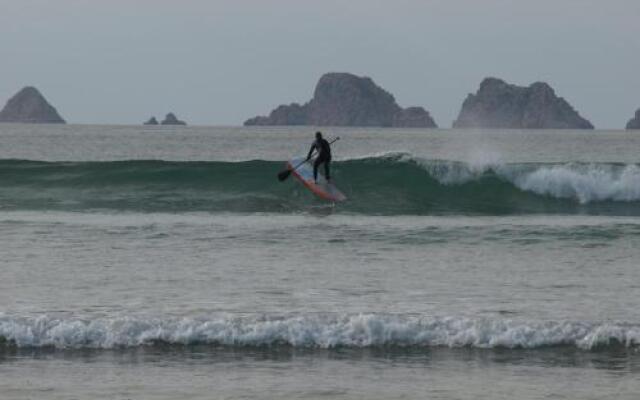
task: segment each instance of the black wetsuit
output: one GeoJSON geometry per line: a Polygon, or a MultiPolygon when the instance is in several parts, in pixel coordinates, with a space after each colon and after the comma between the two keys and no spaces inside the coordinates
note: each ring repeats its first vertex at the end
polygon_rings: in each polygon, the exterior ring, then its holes
{"type": "Polygon", "coordinates": [[[325,178],[330,181],[330,173],[331,151],[330,145],[328,141],[322,138],[320,139],[316,139],[312,145],[308,155],[307,159],[311,158],[314,150],[318,150],[318,155],[314,163],[314,180],[317,181],[318,168],[322,164],[324,164],[325,178]]]}

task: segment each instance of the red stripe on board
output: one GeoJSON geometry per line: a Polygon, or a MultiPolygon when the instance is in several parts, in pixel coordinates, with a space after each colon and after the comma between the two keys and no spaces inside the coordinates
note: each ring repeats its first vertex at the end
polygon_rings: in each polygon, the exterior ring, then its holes
{"type": "Polygon", "coordinates": [[[292,165],[288,161],[287,164],[288,167],[293,173],[296,178],[300,181],[311,191],[319,197],[325,200],[330,201],[338,201],[338,199],[332,196],[328,193],[323,190],[317,185],[313,183],[302,178],[302,176],[298,174],[297,170],[294,170],[292,165]]]}

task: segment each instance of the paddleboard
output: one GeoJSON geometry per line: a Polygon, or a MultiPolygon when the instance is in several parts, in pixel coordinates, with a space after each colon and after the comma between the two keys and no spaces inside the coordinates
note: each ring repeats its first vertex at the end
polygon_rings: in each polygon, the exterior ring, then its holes
{"type": "Polygon", "coordinates": [[[327,181],[321,173],[318,173],[318,183],[316,184],[313,177],[313,160],[306,162],[296,169],[293,169],[305,160],[301,157],[292,159],[287,162],[287,167],[299,181],[313,193],[322,199],[334,202],[342,202],[348,198],[332,183],[327,181]]]}

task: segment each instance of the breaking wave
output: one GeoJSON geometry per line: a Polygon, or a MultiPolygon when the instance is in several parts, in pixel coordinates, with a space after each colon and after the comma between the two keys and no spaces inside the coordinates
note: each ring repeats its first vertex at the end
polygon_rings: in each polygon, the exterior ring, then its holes
{"type": "Polygon", "coordinates": [[[341,347],[367,348],[372,347],[451,347],[531,349],[553,346],[567,346],[585,350],[613,347],[637,347],[640,343],[640,325],[623,323],[610,323],[521,321],[504,319],[478,319],[445,317],[441,318],[371,314],[334,316],[323,315],[299,316],[257,316],[251,317],[223,316],[207,319],[143,319],[130,317],[93,319],[63,319],[45,316],[33,317],[0,317],[0,347],[76,349],[90,348],[105,349],[162,345],[208,345],[238,347],[257,346],[285,346],[327,349],[341,347]]]}
{"type": "MultiPolygon", "coordinates": [[[[335,181],[350,199],[336,208],[336,212],[382,215],[401,215],[474,214],[481,215],[536,214],[640,215],[640,165],[608,163],[525,163],[477,165],[454,161],[417,159],[407,154],[392,153],[333,162],[335,181]]],[[[43,209],[74,211],[92,209],[106,209],[120,211],[167,212],[198,211],[221,212],[304,212],[309,206],[321,203],[291,178],[282,184],[276,180],[276,174],[283,169],[284,163],[272,161],[212,162],[125,161],[109,162],[48,162],[5,160],[0,162],[0,210],[43,209]]]]}

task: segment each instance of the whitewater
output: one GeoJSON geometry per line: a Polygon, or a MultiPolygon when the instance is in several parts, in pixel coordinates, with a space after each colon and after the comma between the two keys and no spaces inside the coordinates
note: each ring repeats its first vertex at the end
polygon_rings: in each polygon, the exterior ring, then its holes
{"type": "Polygon", "coordinates": [[[324,136],[340,136],[333,165],[334,179],[350,200],[337,206],[317,199],[292,179],[280,184],[275,177],[289,157],[306,153],[316,128],[283,128],[43,126],[3,124],[0,128],[0,394],[1,399],[341,398],[538,399],[635,399],[640,391],[640,268],[640,135],[619,131],[488,131],[330,128],[324,136]]]}
{"type": "Polygon", "coordinates": [[[60,349],[108,349],[156,345],[212,345],[235,347],[286,346],[327,349],[345,347],[466,347],[489,348],[534,348],[552,346],[572,346],[583,350],[602,349],[612,346],[634,347],[640,344],[640,326],[611,323],[594,324],[562,322],[526,323],[509,320],[403,317],[368,314],[331,317],[272,317],[262,316],[258,318],[220,317],[205,320],[187,319],[147,319],[125,318],[85,320],[67,320],[43,317],[31,318],[14,318],[0,317],[0,334],[9,346],[26,347],[48,347],[60,349]]]}

